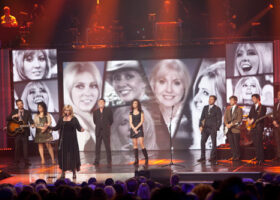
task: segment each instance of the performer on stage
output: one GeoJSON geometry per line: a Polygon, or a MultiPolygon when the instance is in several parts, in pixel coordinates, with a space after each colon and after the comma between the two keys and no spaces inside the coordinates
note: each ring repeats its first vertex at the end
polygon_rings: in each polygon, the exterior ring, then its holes
{"type": "Polygon", "coordinates": [[[37,115],[36,113],[34,117],[34,121],[36,128],[36,132],[34,142],[38,144],[39,153],[41,158],[41,164],[45,164],[44,151],[44,147],[43,145],[45,144],[48,150],[51,157],[52,163],[53,164],[55,164],[54,155],[53,149],[51,143],[53,140],[52,134],[48,127],[51,126],[52,122],[50,114],[47,111],[47,107],[45,103],[43,102],[39,102],[38,105],[38,110],[37,115]]]}
{"type": "MultiPolygon", "coordinates": [[[[264,120],[261,120],[257,122],[255,128],[252,128],[252,130],[250,132],[252,136],[254,145],[255,147],[257,164],[260,165],[262,165],[264,161],[264,155],[263,138],[264,124],[264,120]]],[[[266,114],[266,106],[262,105],[260,101],[260,95],[258,94],[253,94],[252,97],[253,104],[251,107],[248,118],[248,124],[251,125],[255,123],[257,119],[261,118],[262,117],[266,114]]]]}
{"type": "Polygon", "coordinates": [[[277,94],[277,99],[278,99],[277,103],[275,103],[273,111],[273,120],[274,130],[274,134],[276,145],[276,155],[275,160],[280,161],[280,91],[278,91],[277,94]]]}
{"type": "Polygon", "coordinates": [[[77,178],[76,177],[76,171],[79,171],[80,169],[81,164],[80,160],[79,149],[77,138],[77,130],[84,133],[84,129],[80,126],[78,119],[74,116],[73,112],[73,108],[69,105],[65,105],[63,109],[63,113],[56,126],[55,127],[51,127],[52,130],[60,130],[59,146],[58,153],[58,160],[60,169],[62,169],[62,173],[61,178],[65,178],[65,171],[70,170],[73,172],[73,179],[77,178]]]}
{"type": "Polygon", "coordinates": [[[231,160],[232,160],[236,161],[240,159],[240,126],[242,122],[242,117],[243,113],[242,108],[240,108],[237,104],[238,99],[236,96],[232,96],[228,99],[230,100],[230,106],[226,109],[224,117],[224,122],[227,129],[227,134],[226,132],[229,141],[232,153],[232,158],[228,159],[231,160]]]}
{"type": "Polygon", "coordinates": [[[113,116],[112,112],[110,108],[105,107],[105,100],[103,99],[99,99],[98,104],[99,108],[93,112],[93,119],[94,123],[96,126],[96,133],[95,131],[96,137],[96,152],[95,150],[96,155],[94,165],[98,167],[99,166],[100,156],[101,145],[102,139],[103,141],[105,146],[107,157],[107,167],[111,169],[112,163],[111,151],[110,140],[110,129],[113,122],[113,116]]]}
{"type": "Polygon", "coordinates": [[[201,137],[201,158],[196,161],[200,162],[204,162],[206,158],[205,155],[205,144],[210,135],[211,137],[212,144],[212,148],[211,155],[209,161],[215,163],[217,159],[216,150],[216,144],[217,132],[219,129],[221,125],[222,121],[222,114],[221,110],[217,105],[216,107],[215,103],[217,99],[216,96],[212,95],[209,98],[209,105],[205,106],[204,106],[200,119],[199,125],[202,136],[201,137]]]}
{"type": "MultiPolygon", "coordinates": [[[[20,159],[20,153],[21,151],[20,146],[22,143],[23,151],[23,157],[25,162],[25,166],[29,166],[30,164],[28,158],[28,138],[30,134],[30,130],[27,126],[27,128],[24,128],[24,132],[22,133],[17,134],[15,137],[15,162],[16,166],[18,166],[20,159]]],[[[13,120],[21,122],[24,124],[31,124],[31,127],[34,127],[34,123],[30,112],[29,111],[24,109],[23,101],[21,99],[17,99],[19,100],[16,100],[16,104],[18,108],[18,109],[13,110],[6,120],[9,121],[13,120]]]]}
{"type": "Polygon", "coordinates": [[[143,110],[142,110],[140,101],[136,99],[132,101],[131,107],[131,111],[129,116],[130,128],[131,126],[130,133],[130,137],[132,138],[133,142],[133,146],[135,158],[134,166],[139,164],[138,153],[138,140],[140,143],[140,145],[142,149],[143,154],[145,158],[145,165],[148,165],[148,156],[147,151],[144,145],[144,134],[143,130],[144,116],[143,110]]]}
{"type": "Polygon", "coordinates": [[[5,15],[1,16],[1,25],[4,27],[8,28],[17,27],[18,25],[18,23],[15,17],[11,15],[10,14],[10,8],[7,6],[6,6],[3,8],[4,14],[5,15]]]}

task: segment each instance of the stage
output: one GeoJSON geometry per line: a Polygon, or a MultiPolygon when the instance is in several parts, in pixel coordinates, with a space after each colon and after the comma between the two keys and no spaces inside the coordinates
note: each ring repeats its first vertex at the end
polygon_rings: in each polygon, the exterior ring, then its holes
{"type": "MultiPolygon", "coordinates": [[[[258,166],[249,160],[234,161],[218,160],[217,164],[212,164],[207,161],[204,163],[199,163],[195,161],[200,157],[200,150],[188,150],[184,151],[174,151],[174,163],[181,166],[163,167],[163,165],[169,164],[170,160],[169,159],[170,155],[168,151],[149,151],[149,155],[150,159],[148,168],[144,168],[144,164],[143,155],[140,154],[141,161],[139,167],[137,168],[133,166],[133,152],[112,152],[113,162],[112,168],[107,168],[106,161],[105,152],[102,152],[100,165],[97,169],[93,164],[94,158],[94,152],[80,152],[82,166],[80,171],[78,173],[75,182],[80,183],[87,181],[90,177],[94,177],[99,181],[103,181],[107,178],[112,178],[115,180],[121,180],[123,181],[134,176],[136,171],[140,175],[145,175],[149,174],[153,179],[161,178],[162,179],[169,179],[170,174],[179,174],[181,182],[204,183],[219,179],[223,179],[233,175],[256,180],[265,172],[276,173],[280,173],[280,162],[269,160],[267,160],[263,166],[258,166]]],[[[2,171],[11,175],[11,177],[0,180],[0,183],[10,183],[14,184],[21,182],[24,184],[29,184],[40,178],[45,179],[48,183],[52,183],[59,177],[61,172],[58,165],[52,165],[48,155],[46,155],[46,164],[41,166],[39,155],[30,157],[31,166],[26,168],[22,162],[17,167],[13,162],[13,156],[11,151],[5,155],[1,155],[0,168],[2,171]]],[[[66,178],[72,179],[72,173],[67,171],[66,178]]],[[[207,155],[211,152],[207,151],[207,155]]]]}

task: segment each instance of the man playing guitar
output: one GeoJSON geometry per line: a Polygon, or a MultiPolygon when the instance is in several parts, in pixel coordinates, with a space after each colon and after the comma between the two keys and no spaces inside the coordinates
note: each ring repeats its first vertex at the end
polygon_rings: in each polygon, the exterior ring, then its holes
{"type": "MultiPolygon", "coordinates": [[[[19,147],[20,147],[20,143],[22,143],[23,149],[23,154],[25,165],[25,166],[29,166],[30,164],[28,158],[28,138],[30,134],[30,130],[27,126],[27,128],[24,128],[22,132],[17,134],[15,137],[15,152],[14,156],[16,166],[18,166],[20,159],[20,153],[21,151],[19,147]]],[[[6,120],[9,121],[13,120],[16,121],[20,122],[24,124],[31,124],[32,127],[34,127],[34,123],[30,112],[29,111],[24,109],[23,101],[19,99],[17,101],[16,99],[16,104],[18,108],[18,109],[13,110],[6,120]]]]}
{"type": "MultiPolygon", "coordinates": [[[[250,133],[251,133],[253,141],[255,147],[257,164],[262,165],[264,161],[264,154],[263,139],[264,123],[264,119],[262,119],[257,122],[255,127],[251,129],[250,133]]],[[[254,104],[251,107],[248,118],[248,124],[251,125],[259,119],[266,115],[266,106],[262,105],[260,101],[260,95],[258,94],[253,94],[252,96],[252,100],[254,104]]]]}
{"type": "Polygon", "coordinates": [[[277,103],[275,103],[273,111],[273,122],[274,130],[274,134],[276,145],[276,155],[275,160],[280,160],[280,91],[278,91],[277,94],[277,103]]]}
{"type": "Polygon", "coordinates": [[[224,122],[227,129],[228,130],[226,134],[227,134],[227,138],[228,138],[232,153],[232,158],[228,159],[231,160],[236,161],[240,159],[240,126],[242,122],[242,118],[243,114],[242,108],[240,108],[237,104],[238,99],[236,96],[232,96],[229,98],[230,102],[230,106],[226,109],[224,117],[224,122]]]}

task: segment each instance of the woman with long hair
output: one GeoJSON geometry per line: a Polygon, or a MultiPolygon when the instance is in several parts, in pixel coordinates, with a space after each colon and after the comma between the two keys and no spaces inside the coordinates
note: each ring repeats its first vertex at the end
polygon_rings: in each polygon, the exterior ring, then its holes
{"type": "Polygon", "coordinates": [[[134,151],[135,159],[134,165],[138,165],[139,164],[138,153],[138,142],[139,142],[144,156],[145,158],[145,165],[149,164],[148,163],[148,156],[147,151],[144,145],[144,134],[143,129],[144,117],[144,113],[141,107],[141,104],[139,100],[136,99],[132,101],[131,106],[131,111],[129,116],[130,128],[131,126],[130,132],[130,136],[132,139],[133,143],[133,147],[134,151]]]}
{"type": "Polygon", "coordinates": [[[134,99],[138,99],[141,101],[149,100],[149,96],[147,94],[147,84],[145,78],[144,80],[145,75],[140,66],[139,61],[135,60],[123,60],[121,61],[111,61],[107,62],[107,74],[106,72],[107,82],[110,84],[105,87],[105,94],[110,101],[112,105],[128,105],[134,99]],[[115,94],[108,92],[110,87],[114,90],[115,94]]]}
{"type": "Polygon", "coordinates": [[[238,96],[238,103],[242,105],[247,104],[251,105],[252,103],[253,105],[252,99],[251,99],[253,94],[257,94],[261,95],[262,90],[258,79],[256,77],[251,77],[243,77],[237,81],[234,91],[234,95],[237,96],[238,96]]]}
{"type": "Polygon", "coordinates": [[[51,143],[53,139],[52,134],[47,127],[51,125],[51,123],[52,123],[50,114],[47,111],[47,107],[45,103],[43,102],[39,102],[38,105],[38,111],[36,115],[35,113],[34,119],[34,123],[36,127],[36,132],[34,142],[38,144],[39,153],[41,158],[41,164],[45,164],[44,151],[44,147],[43,145],[45,144],[51,157],[52,163],[53,164],[55,164],[54,155],[53,149],[51,143]]]}
{"type": "Polygon", "coordinates": [[[26,109],[30,110],[32,112],[36,112],[37,110],[37,104],[40,102],[44,102],[46,105],[48,109],[47,111],[50,112],[55,112],[59,110],[54,106],[54,99],[53,101],[52,95],[49,88],[48,87],[45,82],[41,81],[32,81],[27,84],[26,85],[22,93],[21,98],[23,101],[25,108],[26,109]]]}
{"type": "Polygon", "coordinates": [[[62,171],[62,173],[61,177],[65,179],[65,171],[70,170],[73,172],[73,179],[77,178],[76,177],[76,171],[79,171],[81,166],[77,136],[77,132],[75,131],[84,132],[84,130],[80,125],[80,124],[78,120],[74,115],[72,106],[68,105],[67,105],[65,106],[64,106],[62,115],[59,120],[56,126],[55,127],[51,127],[52,130],[60,130],[59,146],[58,153],[58,158],[59,166],[62,171]]]}
{"type": "Polygon", "coordinates": [[[266,73],[272,73],[273,71],[273,47],[271,43],[242,43],[238,44],[235,51],[234,64],[234,76],[241,76],[254,75],[266,73]]]}
{"type": "Polygon", "coordinates": [[[172,127],[171,133],[172,139],[175,135],[175,131],[181,116],[181,113],[183,109],[185,101],[187,97],[190,85],[190,75],[188,70],[185,64],[181,60],[177,59],[165,59],[157,63],[152,72],[150,77],[150,81],[151,87],[159,104],[159,107],[167,127],[171,124],[173,128],[172,127]],[[170,117],[172,114],[172,121],[170,121],[170,117]]]}
{"type": "Polygon", "coordinates": [[[101,74],[94,62],[72,62],[67,64],[63,71],[64,91],[64,103],[72,106],[74,114],[81,124],[81,126],[85,128],[85,133],[78,133],[78,141],[79,147],[81,151],[88,150],[94,150],[96,141],[95,134],[95,126],[92,120],[93,118],[93,112],[97,105],[97,100],[101,97],[102,91],[102,79],[101,74]]]}
{"type": "MultiPolygon", "coordinates": [[[[218,61],[201,70],[198,74],[193,86],[193,98],[191,102],[190,101],[190,106],[192,114],[193,140],[193,145],[189,148],[196,149],[200,149],[201,134],[199,130],[199,120],[204,106],[208,104],[208,102],[210,95],[214,95],[217,97],[216,104],[218,106],[222,109],[222,113],[224,112],[226,103],[224,99],[226,95],[226,89],[225,66],[225,61],[218,61]]],[[[219,130],[217,137],[217,143],[218,145],[225,142],[225,137],[223,133],[219,130]]],[[[221,126],[220,130],[223,127],[221,126]]],[[[208,146],[209,149],[209,145],[208,146]]]]}
{"type": "MultiPolygon", "coordinates": [[[[130,129],[129,116],[126,114],[130,112],[130,106],[124,106],[116,109],[113,114],[113,123],[111,127],[111,146],[112,150],[132,150],[133,147],[132,142],[129,137],[130,129]]],[[[142,108],[145,113],[145,119],[143,125],[143,130],[145,133],[144,142],[147,149],[152,150],[158,150],[158,146],[156,141],[156,137],[154,121],[149,111],[143,107],[142,108]]]]}

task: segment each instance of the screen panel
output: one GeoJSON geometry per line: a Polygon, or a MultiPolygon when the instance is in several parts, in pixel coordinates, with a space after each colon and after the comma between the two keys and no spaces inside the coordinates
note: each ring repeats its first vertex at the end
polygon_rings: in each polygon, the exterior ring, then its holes
{"type": "MultiPolygon", "coordinates": [[[[52,120],[52,126],[55,126],[58,119],[59,105],[59,97],[57,71],[57,51],[54,49],[35,49],[30,50],[12,50],[13,60],[13,70],[14,92],[14,100],[21,99],[24,104],[24,108],[31,111],[33,119],[38,110],[37,105],[40,102],[44,102],[47,106],[48,112],[50,113],[52,120]]],[[[36,129],[34,128],[30,128],[31,132],[30,140],[34,140],[36,129]]],[[[59,135],[57,131],[53,131],[53,140],[57,140],[59,135]]],[[[16,109],[16,103],[14,103],[15,107],[16,109]]]]}

